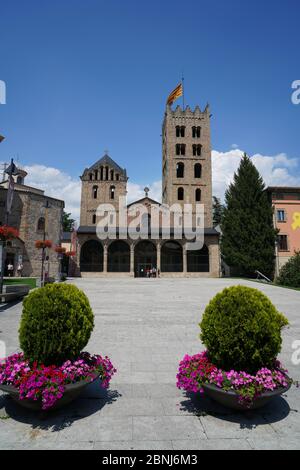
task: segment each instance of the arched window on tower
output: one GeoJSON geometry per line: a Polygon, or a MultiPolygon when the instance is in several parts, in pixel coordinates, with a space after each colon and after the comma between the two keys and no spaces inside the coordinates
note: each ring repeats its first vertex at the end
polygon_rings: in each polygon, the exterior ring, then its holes
{"type": "Polygon", "coordinates": [[[98,170],[95,170],[95,180],[98,180],[98,170]]]}
{"type": "Polygon", "coordinates": [[[100,169],[100,179],[102,182],[103,178],[103,166],[101,166],[100,169]]]}
{"type": "Polygon", "coordinates": [[[89,180],[92,181],[93,177],[92,173],[89,173],[89,180]]]}
{"type": "Polygon", "coordinates": [[[115,186],[111,186],[110,189],[110,199],[115,199],[115,186]]]}
{"type": "Polygon", "coordinates": [[[194,177],[197,178],[201,178],[202,174],[202,165],[200,163],[196,163],[194,166],[194,177]]]}
{"type": "Polygon", "coordinates": [[[179,187],[177,191],[178,200],[180,201],[184,200],[184,188],[180,187],[179,187]]]}
{"type": "Polygon", "coordinates": [[[114,171],[113,168],[110,172],[110,178],[112,182],[114,179],[114,171]]]}
{"type": "Polygon", "coordinates": [[[201,134],[201,127],[199,126],[193,126],[192,129],[192,137],[195,138],[200,138],[201,134]]]}
{"type": "Polygon", "coordinates": [[[40,217],[38,220],[37,229],[37,231],[41,231],[44,232],[45,230],[45,219],[44,217],[40,217]]]}
{"type": "Polygon", "coordinates": [[[92,197],[95,199],[97,199],[98,191],[98,186],[93,186],[92,193],[92,197]]]}
{"type": "Polygon", "coordinates": [[[92,223],[95,224],[96,222],[96,214],[93,214],[92,217],[92,223]]]}
{"type": "Polygon", "coordinates": [[[184,176],[184,163],[180,162],[178,164],[177,162],[176,169],[176,177],[179,178],[183,178],[184,176]]]}
{"type": "Polygon", "coordinates": [[[201,189],[199,188],[197,188],[195,192],[195,198],[196,202],[200,202],[201,200],[201,189]]]}

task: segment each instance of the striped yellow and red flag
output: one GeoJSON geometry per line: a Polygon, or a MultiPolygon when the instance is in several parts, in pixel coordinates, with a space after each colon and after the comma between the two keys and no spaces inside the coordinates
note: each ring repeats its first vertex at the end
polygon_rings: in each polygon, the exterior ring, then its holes
{"type": "Polygon", "coordinates": [[[172,91],[167,100],[167,105],[171,105],[175,100],[181,96],[182,96],[183,92],[183,90],[182,83],[181,83],[172,91]]]}

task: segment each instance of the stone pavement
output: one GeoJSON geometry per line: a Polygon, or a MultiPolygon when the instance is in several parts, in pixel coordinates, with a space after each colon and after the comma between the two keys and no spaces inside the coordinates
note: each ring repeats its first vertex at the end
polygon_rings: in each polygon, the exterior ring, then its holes
{"type": "MultiPolygon", "coordinates": [[[[277,398],[261,411],[241,413],[234,413],[205,398],[191,398],[176,388],[176,375],[178,363],[185,353],[193,354],[202,350],[198,324],[205,306],[212,297],[226,286],[242,284],[261,289],[290,320],[290,327],[283,332],[284,341],[281,358],[295,380],[300,380],[300,366],[291,364],[292,342],[300,338],[300,292],[251,282],[231,279],[84,279],[70,280],[87,293],[95,315],[95,329],[86,350],[110,356],[118,370],[108,391],[104,391],[95,383],[89,386],[79,399],[61,411],[36,415],[17,406],[5,394],[0,395],[0,449],[158,449],[300,449],[300,390],[292,387],[286,396],[277,398]]],[[[6,342],[8,355],[18,350],[17,332],[21,313],[21,303],[8,307],[0,307],[0,340],[6,342]]]]}

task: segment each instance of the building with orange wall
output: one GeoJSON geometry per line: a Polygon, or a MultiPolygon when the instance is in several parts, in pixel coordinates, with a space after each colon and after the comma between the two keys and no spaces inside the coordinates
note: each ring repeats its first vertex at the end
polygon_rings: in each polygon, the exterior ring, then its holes
{"type": "Polygon", "coordinates": [[[300,187],[268,187],[267,189],[271,203],[274,209],[274,225],[279,230],[276,247],[276,273],[277,275],[280,269],[296,251],[300,251],[300,187]]]}

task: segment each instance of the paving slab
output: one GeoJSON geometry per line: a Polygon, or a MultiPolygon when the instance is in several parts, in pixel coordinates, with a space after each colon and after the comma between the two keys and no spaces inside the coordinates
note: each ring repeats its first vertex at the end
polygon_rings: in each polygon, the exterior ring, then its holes
{"type": "MultiPolygon", "coordinates": [[[[125,279],[84,278],[69,281],[84,290],[90,300],[95,316],[95,329],[86,349],[93,353],[98,353],[110,356],[119,372],[113,378],[109,390],[103,390],[97,382],[88,386],[79,399],[60,411],[37,415],[21,408],[4,394],[0,392],[0,449],[147,449],[151,450],[254,449],[300,449],[300,389],[293,388],[284,396],[274,400],[271,404],[256,412],[234,413],[205,397],[191,396],[176,388],[176,376],[178,363],[185,353],[193,354],[203,350],[199,337],[199,323],[206,305],[213,296],[224,288],[232,285],[241,284],[257,288],[266,293],[279,310],[288,317],[291,326],[283,331],[283,345],[280,357],[294,379],[300,381],[300,366],[292,363],[293,341],[300,340],[300,292],[237,279],[125,279]]],[[[18,328],[22,307],[21,302],[0,307],[0,340],[5,341],[8,355],[18,351],[18,328]]]]}

